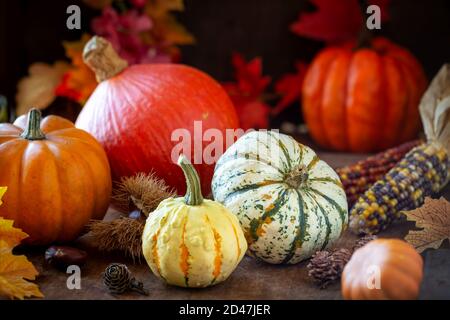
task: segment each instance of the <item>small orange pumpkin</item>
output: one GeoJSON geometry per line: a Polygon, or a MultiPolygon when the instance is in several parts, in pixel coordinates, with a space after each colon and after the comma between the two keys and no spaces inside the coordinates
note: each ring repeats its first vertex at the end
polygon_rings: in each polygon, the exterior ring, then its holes
{"type": "Polygon", "coordinates": [[[342,294],[345,299],[352,300],[406,300],[417,299],[423,275],[423,259],[412,246],[403,240],[395,239],[378,239],[370,242],[363,247],[355,251],[352,257],[345,267],[342,275],[341,284],[342,294]]]}
{"type": "Polygon", "coordinates": [[[64,242],[74,240],[91,218],[102,218],[108,207],[112,187],[109,164],[105,152],[97,141],[86,132],[75,128],[73,123],[63,118],[55,116],[48,116],[41,121],[41,112],[34,108],[27,116],[21,116],[12,124],[0,124],[0,186],[8,186],[8,191],[3,198],[3,204],[0,208],[0,216],[14,220],[14,225],[22,229],[31,236],[23,242],[28,244],[43,245],[55,242],[64,242]]]}

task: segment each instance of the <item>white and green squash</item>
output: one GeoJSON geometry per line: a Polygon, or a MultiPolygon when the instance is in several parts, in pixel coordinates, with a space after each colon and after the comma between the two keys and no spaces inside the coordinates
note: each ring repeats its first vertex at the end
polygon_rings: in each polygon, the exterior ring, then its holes
{"type": "Polygon", "coordinates": [[[272,131],[253,131],[243,136],[225,152],[216,164],[212,185],[214,199],[222,204],[238,217],[248,243],[249,254],[273,264],[294,264],[310,257],[315,251],[324,249],[332,245],[347,227],[348,221],[348,212],[346,196],[340,180],[336,172],[316,155],[312,149],[299,143],[292,137],[272,131]]]}

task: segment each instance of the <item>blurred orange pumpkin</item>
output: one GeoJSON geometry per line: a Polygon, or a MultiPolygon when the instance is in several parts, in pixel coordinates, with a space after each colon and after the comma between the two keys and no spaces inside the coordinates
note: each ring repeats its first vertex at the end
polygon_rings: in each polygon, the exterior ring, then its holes
{"type": "Polygon", "coordinates": [[[8,186],[8,191],[3,198],[3,204],[0,208],[0,217],[14,220],[14,224],[31,236],[23,241],[28,244],[43,245],[55,242],[64,242],[74,240],[91,218],[102,219],[108,207],[112,188],[109,164],[105,152],[97,141],[86,132],[75,128],[72,122],[57,116],[48,116],[41,121],[41,112],[35,108],[27,115],[21,116],[12,124],[0,124],[0,186],[8,186]]]}
{"type": "Polygon", "coordinates": [[[350,43],[340,46],[326,48],[317,55],[306,74],[302,92],[302,104],[304,119],[314,140],[323,147],[341,151],[370,152],[386,149],[412,139],[417,135],[420,125],[418,105],[427,83],[422,67],[412,54],[405,49],[384,38],[374,38],[370,47],[354,50],[354,45],[350,43]]]}
{"type": "Polygon", "coordinates": [[[382,299],[401,300],[410,300],[418,297],[423,274],[423,262],[422,258],[412,246],[403,240],[395,239],[378,239],[370,242],[363,247],[355,251],[352,257],[343,270],[341,281],[342,294],[345,299],[354,300],[378,300],[382,299]]]}

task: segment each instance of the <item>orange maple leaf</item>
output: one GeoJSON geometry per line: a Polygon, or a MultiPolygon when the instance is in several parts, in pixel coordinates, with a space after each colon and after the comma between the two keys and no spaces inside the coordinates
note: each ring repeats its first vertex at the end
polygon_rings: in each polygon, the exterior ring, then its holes
{"type": "Polygon", "coordinates": [[[63,44],[65,48],[67,57],[71,59],[72,63],[72,67],[65,75],[62,83],[56,88],[57,95],[66,97],[73,99],[82,104],[84,104],[98,85],[94,73],[83,61],[82,55],[85,44],[90,40],[91,36],[85,33],[79,41],[69,42],[64,42],[63,44]]]}
{"type": "Polygon", "coordinates": [[[10,220],[7,220],[1,217],[0,218],[0,241],[6,242],[5,243],[9,246],[7,247],[12,248],[20,244],[20,242],[24,239],[28,237],[28,234],[27,234],[20,229],[16,228],[13,227],[13,225],[14,221],[10,220]]]}
{"type": "Polygon", "coordinates": [[[0,240],[0,295],[12,299],[16,298],[22,300],[27,297],[37,297],[41,298],[44,297],[37,285],[26,280],[34,280],[38,274],[38,272],[33,265],[24,255],[20,256],[16,256],[12,254],[12,250],[5,241],[0,240]]]}
{"type": "MultiPolygon", "coordinates": [[[[14,221],[4,219],[0,217],[0,296],[5,296],[11,299],[17,298],[22,300],[27,297],[44,297],[37,285],[26,280],[34,280],[38,274],[38,272],[33,265],[25,256],[16,256],[12,254],[12,249],[19,244],[24,239],[29,236],[21,230],[13,227],[14,221]]],[[[6,187],[0,187],[0,205],[2,204],[1,199],[7,189],[6,187]]]]}
{"type": "Polygon", "coordinates": [[[0,187],[0,206],[2,203],[2,198],[6,191],[7,191],[7,187],[0,187]]]}

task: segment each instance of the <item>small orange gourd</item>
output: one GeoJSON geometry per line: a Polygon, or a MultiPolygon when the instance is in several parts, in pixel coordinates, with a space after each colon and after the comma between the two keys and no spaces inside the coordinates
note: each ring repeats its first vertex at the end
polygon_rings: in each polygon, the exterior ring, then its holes
{"type": "Polygon", "coordinates": [[[74,240],[88,221],[92,218],[102,218],[108,208],[111,192],[111,182],[110,169],[106,155],[99,143],[87,132],[75,128],[72,122],[57,116],[49,116],[41,120],[40,110],[32,109],[28,116],[21,116],[12,124],[0,124],[0,186],[8,186],[8,191],[3,198],[3,204],[0,208],[0,216],[14,221],[14,225],[22,229],[31,236],[23,241],[28,244],[43,245],[55,242],[64,242],[74,240]]]}
{"type": "Polygon", "coordinates": [[[345,300],[406,300],[417,299],[423,275],[423,260],[419,253],[415,250],[413,246],[402,240],[396,239],[378,239],[370,242],[363,247],[355,251],[352,257],[345,267],[342,274],[341,283],[342,294],[345,300]]]}

